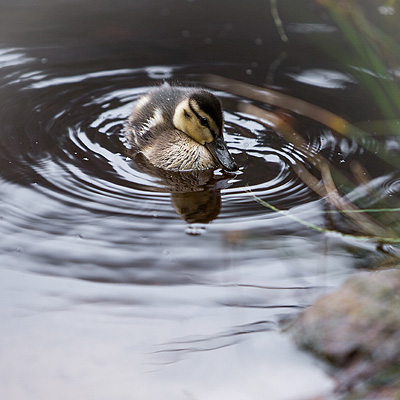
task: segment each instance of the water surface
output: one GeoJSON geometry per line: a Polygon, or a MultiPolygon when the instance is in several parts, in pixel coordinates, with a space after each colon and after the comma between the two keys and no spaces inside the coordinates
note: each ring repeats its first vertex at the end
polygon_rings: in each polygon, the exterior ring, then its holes
{"type": "MultiPolygon", "coordinates": [[[[266,399],[299,399],[329,391],[333,384],[322,367],[297,349],[281,331],[280,321],[297,314],[322,294],[334,289],[356,270],[383,258],[372,243],[317,232],[259,204],[254,196],[313,223],[344,233],[352,230],[340,216],[326,214],[327,204],[300,179],[293,167],[300,164],[311,170],[309,154],[322,155],[345,174],[353,159],[368,163],[371,157],[362,147],[309,119],[295,115],[296,126],[307,146],[300,150],[253,116],[240,111],[238,105],[250,101],[225,90],[214,90],[224,105],[227,144],[240,167],[237,174],[225,175],[218,170],[206,184],[183,191],[141,169],[128,155],[123,133],[124,122],[138,97],[163,80],[198,85],[209,72],[275,89],[346,114],[355,122],[366,120],[372,109],[354,76],[315,47],[313,34],[329,39],[336,31],[332,24],[309,24],[301,18],[290,26],[294,41],[286,47],[282,44],[265,2],[205,4],[199,1],[101,2],[29,2],[2,5],[1,26],[0,192],[0,269],[2,334],[0,341],[0,395],[8,399],[84,398],[89,399],[266,399]],[[194,216],[182,210],[194,207],[194,216]]],[[[397,196],[399,179],[384,163],[377,165],[372,178],[383,195],[397,196]]]]}

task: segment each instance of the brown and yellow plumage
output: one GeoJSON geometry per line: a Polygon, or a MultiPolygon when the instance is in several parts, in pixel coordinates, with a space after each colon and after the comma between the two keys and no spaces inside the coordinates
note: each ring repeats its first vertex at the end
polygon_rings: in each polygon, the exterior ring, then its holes
{"type": "Polygon", "coordinates": [[[162,169],[174,171],[191,170],[199,171],[221,167],[229,171],[235,171],[237,167],[227,148],[226,144],[223,138],[223,117],[221,104],[215,95],[203,89],[187,87],[170,86],[169,84],[163,84],[139,99],[127,121],[125,133],[134,151],[142,153],[152,165],[162,169]]]}

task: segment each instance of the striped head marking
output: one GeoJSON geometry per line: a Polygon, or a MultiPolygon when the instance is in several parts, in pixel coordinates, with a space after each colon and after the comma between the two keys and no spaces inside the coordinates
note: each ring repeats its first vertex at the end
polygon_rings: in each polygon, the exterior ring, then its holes
{"type": "Polygon", "coordinates": [[[173,123],[175,127],[186,134],[198,143],[206,147],[212,155],[216,162],[226,169],[232,171],[238,169],[230,154],[223,138],[223,116],[221,104],[217,97],[211,93],[205,90],[198,90],[191,93],[183,100],[178,104],[173,117],[173,123]]]}

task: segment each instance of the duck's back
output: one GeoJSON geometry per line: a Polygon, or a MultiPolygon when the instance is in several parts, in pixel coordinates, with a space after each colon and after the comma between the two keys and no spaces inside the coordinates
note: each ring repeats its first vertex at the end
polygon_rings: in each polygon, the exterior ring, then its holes
{"type": "Polygon", "coordinates": [[[177,105],[183,100],[188,89],[186,88],[173,87],[166,83],[161,86],[152,90],[147,94],[141,97],[137,102],[127,121],[128,127],[127,136],[133,146],[140,148],[146,145],[150,140],[155,140],[160,133],[164,130],[174,129],[172,119],[177,105]]]}

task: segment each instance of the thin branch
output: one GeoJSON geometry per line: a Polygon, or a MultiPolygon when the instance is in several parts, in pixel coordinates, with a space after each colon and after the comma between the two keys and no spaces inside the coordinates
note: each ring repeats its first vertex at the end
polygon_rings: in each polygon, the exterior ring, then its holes
{"type": "Polygon", "coordinates": [[[271,9],[271,13],[276,27],[282,41],[286,43],[288,42],[288,37],[284,29],[282,21],[280,17],[277,4],[277,0],[270,0],[271,9]]]}

